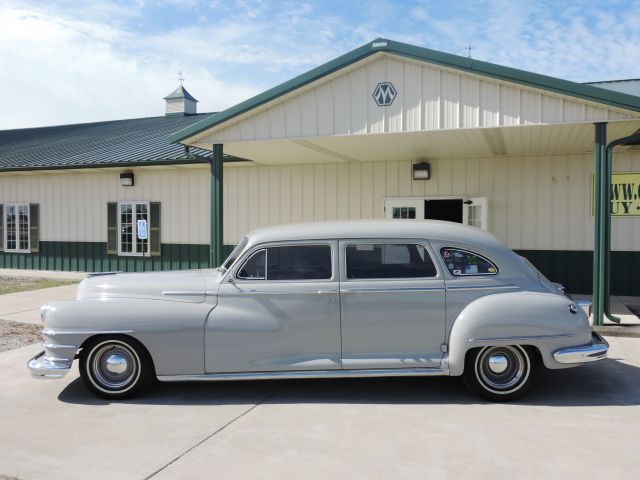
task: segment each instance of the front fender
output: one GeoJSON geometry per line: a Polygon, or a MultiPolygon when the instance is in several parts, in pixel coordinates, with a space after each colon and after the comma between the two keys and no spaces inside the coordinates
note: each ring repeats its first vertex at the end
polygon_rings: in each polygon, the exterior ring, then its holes
{"type": "Polygon", "coordinates": [[[553,293],[533,292],[510,292],[485,296],[472,301],[458,316],[451,327],[449,339],[449,367],[450,375],[461,375],[464,370],[465,356],[470,349],[483,346],[506,345],[533,345],[540,351],[544,364],[549,368],[563,368],[567,366],[556,362],[553,358],[553,352],[562,348],[589,343],[591,336],[588,318],[580,307],[576,313],[570,313],[569,307],[573,302],[565,296],[553,293]]]}
{"type": "Polygon", "coordinates": [[[45,327],[43,331],[45,353],[45,357],[65,359],[72,361],[81,345],[89,338],[98,335],[123,334],[135,338],[146,347],[151,356],[158,375],[188,374],[204,373],[204,346],[203,342],[204,322],[213,305],[202,303],[189,303],[160,300],[125,298],[108,298],[55,302],[43,307],[45,327]]]}

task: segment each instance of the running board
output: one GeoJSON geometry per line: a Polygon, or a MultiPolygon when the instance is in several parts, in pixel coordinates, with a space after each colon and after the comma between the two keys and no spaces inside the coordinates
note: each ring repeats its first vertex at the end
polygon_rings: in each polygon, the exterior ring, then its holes
{"type": "Polygon", "coordinates": [[[287,379],[314,378],[364,378],[387,377],[422,376],[445,376],[449,375],[449,369],[433,368],[409,368],[405,369],[377,369],[341,370],[297,371],[257,372],[243,373],[230,373],[171,375],[163,375],[157,376],[158,381],[168,382],[191,381],[217,381],[250,380],[287,379]]]}

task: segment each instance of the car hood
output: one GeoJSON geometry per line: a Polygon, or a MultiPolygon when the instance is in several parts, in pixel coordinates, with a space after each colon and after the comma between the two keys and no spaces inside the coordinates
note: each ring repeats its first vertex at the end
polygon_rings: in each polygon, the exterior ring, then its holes
{"type": "MultiPolygon", "coordinates": [[[[99,298],[103,299],[114,298],[140,298],[197,303],[203,302],[207,294],[207,288],[217,284],[216,280],[220,273],[216,270],[205,271],[201,270],[186,270],[184,271],[175,271],[140,273],[115,273],[91,275],[80,283],[76,292],[76,299],[99,298]]],[[[215,295],[215,290],[210,293],[215,295]]]]}

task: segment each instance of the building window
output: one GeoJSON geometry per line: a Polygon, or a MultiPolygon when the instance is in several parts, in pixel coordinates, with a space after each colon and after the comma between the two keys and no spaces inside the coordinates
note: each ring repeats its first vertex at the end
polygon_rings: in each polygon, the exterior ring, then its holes
{"type": "Polygon", "coordinates": [[[119,233],[118,250],[118,254],[126,256],[136,256],[149,255],[149,239],[143,240],[138,238],[137,220],[147,220],[147,233],[152,229],[149,220],[149,202],[120,202],[118,205],[118,219],[119,223],[118,228],[119,233]]]}
{"type": "Polygon", "coordinates": [[[5,204],[3,213],[4,223],[4,250],[7,252],[30,252],[30,211],[29,204],[15,203],[17,204],[5,204]]]}

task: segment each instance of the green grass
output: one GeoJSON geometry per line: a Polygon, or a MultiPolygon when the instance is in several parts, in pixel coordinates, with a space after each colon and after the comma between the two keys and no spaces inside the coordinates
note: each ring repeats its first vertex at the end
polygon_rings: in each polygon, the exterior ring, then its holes
{"type": "Polygon", "coordinates": [[[0,276],[0,295],[4,294],[48,288],[67,285],[71,285],[79,283],[77,280],[64,280],[40,278],[22,277],[6,277],[0,276]]]}

